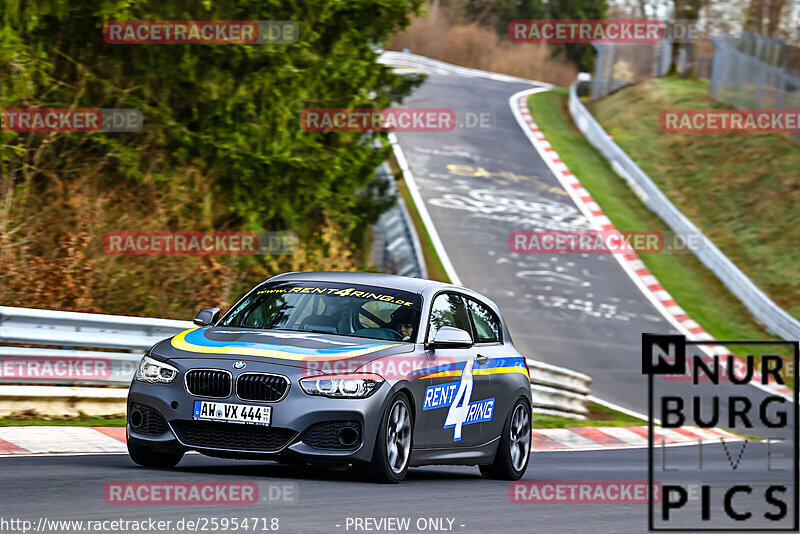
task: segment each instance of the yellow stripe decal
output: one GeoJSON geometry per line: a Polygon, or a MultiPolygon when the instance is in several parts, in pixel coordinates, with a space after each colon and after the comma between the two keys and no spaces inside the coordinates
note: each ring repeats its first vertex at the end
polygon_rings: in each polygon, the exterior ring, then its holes
{"type": "MultiPolygon", "coordinates": [[[[525,368],[521,366],[515,366],[511,367],[491,367],[483,369],[473,369],[473,375],[486,375],[512,373],[521,373],[529,378],[529,374],[525,368]]],[[[461,370],[450,370],[427,375],[420,378],[434,378],[457,377],[461,376],[462,372],[461,370]]]]}
{"type": "Polygon", "coordinates": [[[338,352],[334,354],[302,354],[272,349],[238,346],[234,345],[226,346],[205,346],[192,343],[186,340],[186,335],[199,329],[189,329],[172,338],[171,345],[175,348],[183,351],[206,354],[238,355],[247,356],[257,356],[298,361],[331,361],[352,358],[369,354],[392,347],[398,346],[400,344],[388,344],[372,345],[366,348],[356,349],[349,351],[338,352]]]}

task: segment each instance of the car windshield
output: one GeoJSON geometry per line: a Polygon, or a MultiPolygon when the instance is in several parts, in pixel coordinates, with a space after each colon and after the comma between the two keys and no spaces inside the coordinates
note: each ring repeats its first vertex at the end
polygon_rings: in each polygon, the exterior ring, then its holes
{"type": "Polygon", "coordinates": [[[394,341],[413,341],[419,322],[421,306],[421,298],[418,294],[386,288],[353,284],[314,282],[288,282],[264,283],[234,307],[221,321],[220,326],[227,326],[325,333],[394,341]]]}

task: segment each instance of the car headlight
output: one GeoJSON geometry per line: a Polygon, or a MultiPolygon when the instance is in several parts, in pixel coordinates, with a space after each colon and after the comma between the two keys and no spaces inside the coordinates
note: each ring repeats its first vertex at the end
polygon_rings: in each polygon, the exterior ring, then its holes
{"type": "Polygon", "coordinates": [[[178,373],[178,369],[166,363],[156,360],[145,355],[140,363],[135,376],[136,380],[149,383],[167,383],[172,382],[178,373]]]}
{"type": "Polygon", "coordinates": [[[300,384],[305,393],[312,395],[316,395],[337,398],[366,398],[376,391],[384,381],[382,377],[376,374],[355,374],[349,375],[345,374],[343,375],[323,375],[301,379],[300,384]]]}

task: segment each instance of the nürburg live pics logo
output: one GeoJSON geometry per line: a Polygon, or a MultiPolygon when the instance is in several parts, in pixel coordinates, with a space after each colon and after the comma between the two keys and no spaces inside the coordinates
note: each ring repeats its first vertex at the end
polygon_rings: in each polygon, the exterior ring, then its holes
{"type": "Polygon", "coordinates": [[[798,531],[798,377],[788,375],[783,368],[798,365],[798,341],[689,341],[682,335],[642,334],[642,370],[648,381],[649,446],[648,451],[648,527],[650,531],[798,531]],[[723,428],[737,437],[731,438],[713,437],[680,447],[666,447],[662,438],[687,433],[688,426],[694,434],[704,435],[704,429],[723,428]],[[675,376],[692,377],[682,381],[675,376]]]}

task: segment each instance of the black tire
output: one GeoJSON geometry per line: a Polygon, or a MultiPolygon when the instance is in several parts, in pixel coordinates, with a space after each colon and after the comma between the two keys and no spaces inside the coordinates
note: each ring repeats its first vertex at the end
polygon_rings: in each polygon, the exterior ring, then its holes
{"type": "Polygon", "coordinates": [[[410,455],[412,447],[412,441],[414,425],[413,413],[410,402],[404,393],[397,393],[387,405],[387,408],[381,418],[376,438],[371,462],[355,466],[357,472],[369,481],[388,484],[401,482],[407,474],[410,455]],[[396,441],[407,437],[407,449],[404,453],[404,459],[401,455],[401,445],[396,446],[397,454],[394,459],[390,459],[390,437],[396,441]],[[408,425],[403,425],[399,432],[393,424],[395,411],[399,405],[400,410],[404,409],[408,420],[408,425]]]}
{"type": "Polygon", "coordinates": [[[517,480],[521,478],[527,468],[530,457],[530,450],[532,438],[531,433],[531,413],[530,406],[524,398],[519,398],[508,413],[496,454],[492,464],[479,466],[481,474],[486,478],[500,480],[517,480]],[[521,422],[515,420],[518,410],[524,415],[525,420],[521,422]],[[523,429],[514,428],[515,422],[524,427],[523,429]],[[512,450],[512,444],[517,448],[516,458],[512,450]],[[523,430],[527,437],[520,434],[523,430]]]}
{"type": "Polygon", "coordinates": [[[155,468],[171,468],[177,465],[181,460],[185,452],[172,453],[156,451],[151,448],[128,441],[127,446],[130,458],[137,464],[144,467],[155,468]]]}

